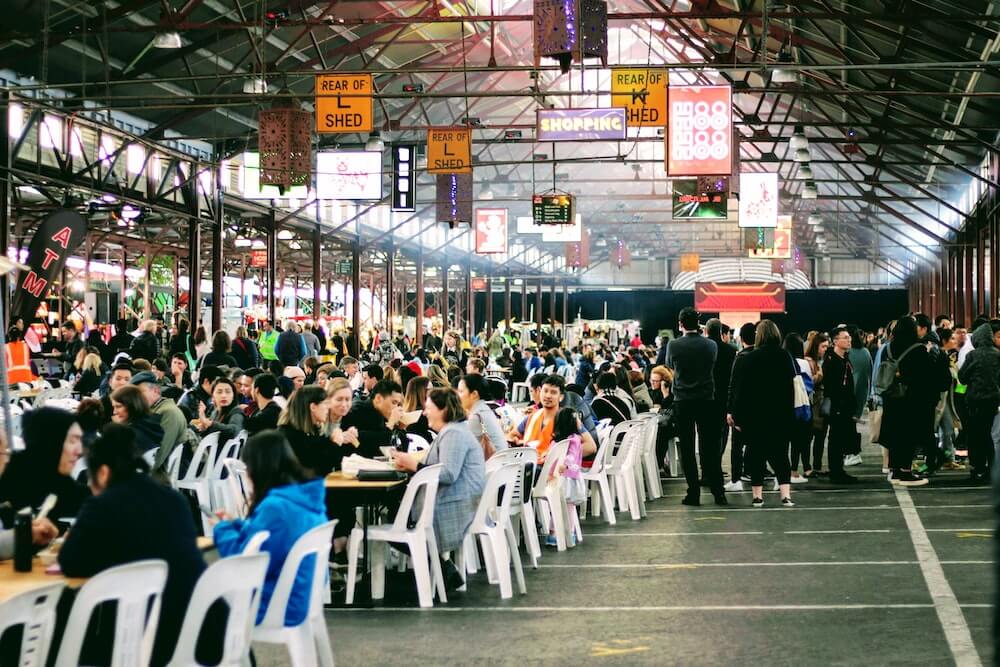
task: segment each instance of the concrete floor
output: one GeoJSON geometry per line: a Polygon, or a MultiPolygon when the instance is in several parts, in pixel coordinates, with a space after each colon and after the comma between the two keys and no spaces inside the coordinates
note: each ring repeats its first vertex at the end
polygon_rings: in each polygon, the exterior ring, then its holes
{"type": "MultiPolygon", "coordinates": [[[[468,593],[452,595],[450,603],[427,611],[417,608],[412,577],[400,575],[388,581],[386,601],[374,610],[332,609],[326,612],[335,656],[339,665],[541,664],[678,665],[730,665],[759,659],[769,665],[956,664],[954,653],[971,637],[969,664],[992,663],[993,525],[990,488],[968,486],[966,473],[941,473],[927,486],[896,493],[880,475],[880,450],[866,446],[863,465],[849,469],[865,482],[846,491],[818,481],[794,487],[795,508],[779,508],[777,492],[766,492],[764,510],[749,508],[750,493],[728,494],[731,506],[717,509],[706,491],[700,509],[680,506],[685,484],[676,480],[665,481],[666,497],[648,504],[648,518],[635,523],[620,513],[616,527],[591,518],[584,525],[584,542],[562,554],[547,548],[536,571],[525,563],[528,594],[504,602],[482,573],[471,578],[468,593]],[[923,529],[904,520],[908,496],[923,529]],[[925,534],[930,548],[916,549],[925,534]]],[[[255,652],[261,665],[288,665],[286,655],[262,646],[255,652]]]]}

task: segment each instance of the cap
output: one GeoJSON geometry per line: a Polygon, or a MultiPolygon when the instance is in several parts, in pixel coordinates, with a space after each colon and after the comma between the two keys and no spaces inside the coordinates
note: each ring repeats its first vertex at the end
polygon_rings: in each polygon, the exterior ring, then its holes
{"type": "Polygon", "coordinates": [[[149,371],[143,371],[133,376],[130,383],[137,386],[145,383],[157,383],[157,379],[154,373],[149,371]]]}
{"type": "Polygon", "coordinates": [[[406,364],[408,368],[419,376],[423,375],[422,367],[418,362],[414,360],[406,364]]]}

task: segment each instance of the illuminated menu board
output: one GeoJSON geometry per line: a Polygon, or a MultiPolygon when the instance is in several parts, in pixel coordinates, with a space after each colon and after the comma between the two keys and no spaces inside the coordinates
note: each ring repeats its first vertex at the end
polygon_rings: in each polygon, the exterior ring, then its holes
{"type": "Polygon", "coordinates": [[[572,224],[574,220],[574,199],[572,195],[566,194],[534,194],[532,212],[535,225],[563,225],[572,224]]]}

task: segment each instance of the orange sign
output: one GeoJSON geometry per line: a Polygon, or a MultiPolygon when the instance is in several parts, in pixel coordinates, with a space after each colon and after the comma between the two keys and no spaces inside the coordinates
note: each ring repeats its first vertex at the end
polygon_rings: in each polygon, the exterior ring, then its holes
{"type": "Polygon", "coordinates": [[[665,70],[644,69],[613,69],[611,84],[611,107],[622,107],[626,109],[628,127],[665,127],[667,113],[667,74],[665,70]]]}
{"type": "Polygon", "coordinates": [[[428,172],[438,174],[472,173],[471,144],[471,128],[433,128],[428,130],[427,141],[427,158],[428,172]]]}
{"type": "Polygon", "coordinates": [[[371,74],[323,74],[315,76],[315,98],[316,132],[321,133],[365,133],[373,131],[373,80],[371,74]]]}
{"type": "Polygon", "coordinates": [[[680,256],[680,268],[681,272],[695,272],[699,271],[700,265],[700,255],[696,253],[685,253],[680,256]]]}

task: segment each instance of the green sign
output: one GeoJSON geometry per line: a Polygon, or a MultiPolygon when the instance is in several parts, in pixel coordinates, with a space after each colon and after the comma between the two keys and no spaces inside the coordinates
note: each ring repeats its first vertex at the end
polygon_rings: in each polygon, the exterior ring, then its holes
{"type": "Polygon", "coordinates": [[[534,225],[563,225],[574,224],[574,200],[573,195],[552,193],[553,194],[537,194],[533,195],[532,209],[534,225]]]}

